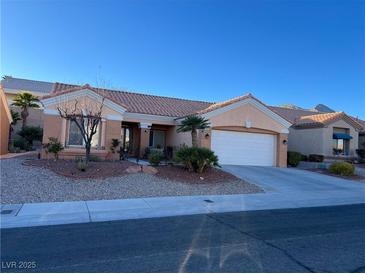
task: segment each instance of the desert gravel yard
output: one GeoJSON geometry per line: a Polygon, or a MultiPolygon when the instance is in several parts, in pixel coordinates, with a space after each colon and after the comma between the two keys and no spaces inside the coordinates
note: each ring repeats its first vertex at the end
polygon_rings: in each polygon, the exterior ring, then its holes
{"type": "Polygon", "coordinates": [[[166,179],[156,176],[143,173],[130,174],[102,179],[74,179],[58,175],[51,171],[45,168],[32,166],[27,166],[22,164],[26,158],[12,158],[14,159],[0,160],[1,172],[1,204],[22,203],[64,201],[89,200],[112,199],[165,196],[202,195],[239,194],[263,192],[258,186],[243,181],[239,179],[227,182],[210,184],[204,183],[200,184],[184,183],[166,179]]]}

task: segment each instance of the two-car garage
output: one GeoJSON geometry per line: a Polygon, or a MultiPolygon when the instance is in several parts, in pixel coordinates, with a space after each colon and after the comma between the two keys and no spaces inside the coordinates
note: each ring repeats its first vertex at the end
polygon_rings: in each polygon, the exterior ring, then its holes
{"type": "Polygon", "coordinates": [[[277,139],[276,135],[270,134],[254,133],[234,131],[216,130],[212,130],[211,135],[211,149],[215,152],[219,159],[220,164],[227,165],[243,165],[266,166],[276,166],[276,161],[277,139]]]}

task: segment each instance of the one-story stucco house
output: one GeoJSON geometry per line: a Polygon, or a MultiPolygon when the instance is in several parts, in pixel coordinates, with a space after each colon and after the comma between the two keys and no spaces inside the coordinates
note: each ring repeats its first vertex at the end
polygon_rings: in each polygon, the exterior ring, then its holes
{"type": "Polygon", "coordinates": [[[59,116],[57,107],[63,104],[73,105],[75,100],[86,102],[90,104],[104,100],[103,118],[93,145],[92,154],[97,155],[102,158],[114,158],[119,156],[112,153],[110,149],[112,139],[121,140],[122,148],[128,151],[132,156],[143,155],[146,147],[178,147],[184,144],[191,145],[191,133],[176,133],[177,126],[184,117],[193,114],[198,114],[210,120],[210,128],[199,132],[199,142],[200,146],[212,149],[218,156],[221,164],[234,164],[272,166],[286,166],[288,130],[291,123],[250,94],[242,96],[221,103],[212,103],[196,101],[96,88],[87,85],[79,86],[56,84],[51,94],[42,97],[42,102],[44,106],[44,132],[43,143],[47,142],[49,137],[56,137],[66,146],[60,157],[73,158],[84,153],[83,142],[77,127],[59,116]]]}
{"type": "MultiPolygon", "coordinates": [[[[191,139],[189,134],[176,133],[176,126],[181,118],[191,114],[200,114],[210,119],[212,126],[210,130],[200,133],[200,144],[215,150],[223,163],[268,165],[279,166],[285,166],[284,151],[291,150],[300,152],[305,155],[314,154],[321,154],[328,158],[335,157],[353,157],[357,148],[365,147],[365,121],[342,113],[332,113],[328,107],[311,110],[293,108],[289,106],[285,107],[268,106],[255,98],[251,95],[243,96],[219,103],[195,101],[149,95],[145,94],[106,89],[97,89],[87,86],[90,94],[95,93],[99,96],[106,96],[110,102],[109,107],[105,109],[106,113],[93,152],[104,157],[112,157],[108,151],[111,139],[120,139],[125,149],[135,156],[139,153],[142,157],[145,147],[174,147],[184,144],[190,144],[191,139]]],[[[61,96],[62,92],[77,94],[82,93],[79,86],[67,84],[39,81],[10,77],[6,77],[0,82],[10,105],[15,94],[26,91],[44,99],[46,109],[32,110],[28,119],[28,125],[46,125],[44,143],[53,135],[58,136],[67,148],[61,157],[73,157],[82,152],[78,147],[69,143],[69,135],[70,125],[64,122],[58,125],[59,121],[53,116],[57,116],[55,110],[55,103],[66,98],[61,96]],[[56,123],[50,122],[55,118],[56,123]]],[[[75,129],[71,125],[71,131],[75,129]]]]}
{"type": "Polygon", "coordinates": [[[356,150],[362,146],[365,127],[365,122],[359,119],[350,116],[342,112],[337,112],[321,113],[314,111],[276,107],[270,107],[275,111],[290,121],[292,125],[289,130],[288,150],[300,152],[305,155],[314,154],[322,155],[329,159],[341,157],[356,157],[356,150]]]}

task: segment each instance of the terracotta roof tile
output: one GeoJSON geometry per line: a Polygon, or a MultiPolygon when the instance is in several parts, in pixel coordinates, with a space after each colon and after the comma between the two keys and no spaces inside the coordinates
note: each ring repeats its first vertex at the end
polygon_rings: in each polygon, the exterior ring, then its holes
{"type": "Polygon", "coordinates": [[[78,90],[81,88],[89,88],[111,100],[121,105],[126,107],[128,112],[146,114],[176,117],[184,116],[195,113],[212,105],[212,103],[208,102],[188,100],[175,98],[151,95],[122,91],[84,86],[71,85],[62,83],[56,83],[53,92],[48,96],[42,98],[47,98],[73,91],[78,90]]]}
{"type": "Polygon", "coordinates": [[[312,115],[304,116],[301,117],[296,120],[294,126],[298,128],[317,127],[322,127],[341,119],[345,120],[351,124],[356,128],[360,130],[362,129],[362,125],[351,117],[347,115],[343,112],[333,112],[329,113],[324,113],[312,115]]]}

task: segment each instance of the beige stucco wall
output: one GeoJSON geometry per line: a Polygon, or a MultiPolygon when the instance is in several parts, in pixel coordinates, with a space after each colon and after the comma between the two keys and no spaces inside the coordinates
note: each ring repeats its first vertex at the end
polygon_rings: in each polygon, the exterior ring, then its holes
{"type": "Polygon", "coordinates": [[[254,128],[264,129],[280,133],[284,130],[286,130],[286,127],[282,125],[254,106],[250,104],[246,104],[225,112],[212,117],[209,119],[212,127],[221,126],[244,126],[246,121],[251,121],[251,127],[254,128]]]}
{"type": "MultiPolygon", "coordinates": [[[[314,154],[319,154],[324,155],[324,132],[323,128],[299,129],[289,128],[288,145],[288,151],[294,151],[299,152],[305,155],[314,154]]],[[[331,140],[332,142],[332,137],[331,140]]]]}
{"type": "Polygon", "coordinates": [[[0,90],[0,97],[1,95],[0,102],[0,130],[0,155],[2,155],[8,153],[8,142],[10,125],[11,121],[10,118],[10,113],[5,96],[2,90],[0,90]]]}
{"type": "Polygon", "coordinates": [[[191,140],[191,133],[189,132],[177,133],[177,128],[176,126],[168,129],[167,134],[166,142],[168,146],[179,147],[177,146],[186,145],[190,146],[192,145],[191,140]]]}
{"type": "MultiPolygon", "coordinates": [[[[85,108],[94,108],[99,111],[100,104],[96,102],[97,101],[91,99],[87,96],[81,96],[77,98],[79,108],[83,109],[83,106],[88,106],[85,108]]],[[[73,109],[76,101],[76,99],[72,99],[65,103],[59,103],[51,104],[47,106],[47,109],[52,109],[57,110],[58,107],[71,109],[73,109]]],[[[102,111],[102,116],[113,115],[121,116],[119,115],[121,114],[104,105],[102,111]]]]}
{"type": "Polygon", "coordinates": [[[356,150],[358,147],[358,142],[359,133],[349,124],[343,120],[340,120],[333,123],[326,127],[322,128],[298,129],[290,128],[289,133],[288,145],[288,149],[292,151],[296,151],[306,155],[313,154],[320,154],[326,156],[333,156],[333,127],[348,128],[353,139],[350,140],[350,151],[349,156],[356,156],[356,150]]]}

